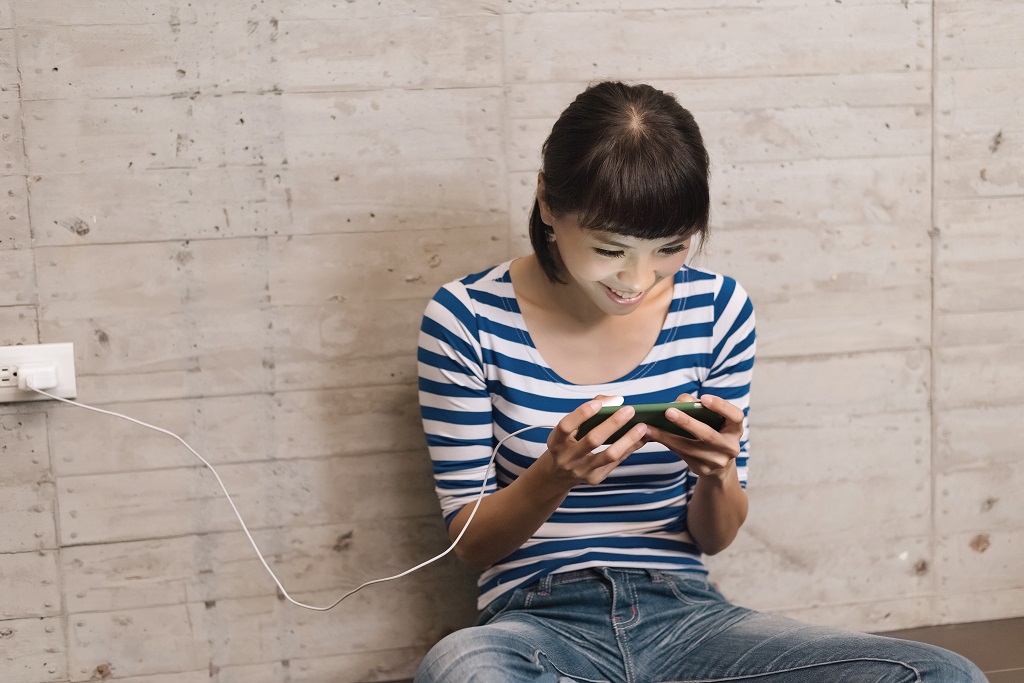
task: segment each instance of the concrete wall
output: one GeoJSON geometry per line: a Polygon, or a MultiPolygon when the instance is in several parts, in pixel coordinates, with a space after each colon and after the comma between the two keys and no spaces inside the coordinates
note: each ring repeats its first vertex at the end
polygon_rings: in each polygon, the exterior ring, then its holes
{"type": "MultiPolygon", "coordinates": [[[[74,341],[81,400],[155,422],[182,435],[214,462],[290,593],[323,604],[363,581],[403,570],[445,546],[415,406],[414,345],[422,305],[439,284],[526,250],[525,222],[543,138],[560,109],[591,79],[615,77],[651,82],[676,93],[702,124],[714,163],[714,237],[702,262],[739,277],[758,305],[761,355],[755,378],[751,517],[736,545],[712,563],[722,590],[741,603],[816,621],[873,630],[1024,615],[1024,467],[1019,456],[1024,388],[1024,171],[1024,4],[1002,0],[555,0],[303,0],[144,0],[121,3],[0,0],[0,344],[74,341]]],[[[399,582],[367,589],[325,615],[284,603],[253,555],[210,474],[171,438],[76,408],[36,403],[0,405],[0,677],[7,683],[118,679],[142,683],[387,681],[408,677],[426,647],[473,618],[471,574],[447,560],[399,582]]]]}

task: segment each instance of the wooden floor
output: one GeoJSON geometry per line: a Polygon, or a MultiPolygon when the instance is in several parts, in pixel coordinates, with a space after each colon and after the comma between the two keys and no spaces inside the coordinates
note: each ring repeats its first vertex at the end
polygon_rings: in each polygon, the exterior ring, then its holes
{"type": "MultiPolygon", "coordinates": [[[[1024,617],[1019,618],[964,624],[930,627],[888,632],[883,634],[937,645],[961,654],[971,660],[983,670],[991,683],[1024,683],[1024,617]]],[[[411,681],[398,681],[397,683],[411,683],[411,681]]]]}
{"type": "Polygon", "coordinates": [[[891,632],[883,634],[937,645],[956,652],[970,659],[983,670],[991,683],[1024,683],[1024,617],[993,621],[912,629],[891,632]]]}

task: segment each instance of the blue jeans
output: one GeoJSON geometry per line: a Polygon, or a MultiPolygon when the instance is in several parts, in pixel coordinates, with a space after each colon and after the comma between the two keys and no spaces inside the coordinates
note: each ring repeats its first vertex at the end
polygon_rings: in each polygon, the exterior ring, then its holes
{"type": "Polygon", "coordinates": [[[925,644],[810,625],[732,605],[702,576],[693,573],[601,568],[551,575],[496,600],[482,612],[478,625],[450,634],[431,649],[416,674],[415,683],[643,683],[745,681],[757,683],[872,682],[980,683],[987,680],[976,666],[957,654],[925,644]]]}

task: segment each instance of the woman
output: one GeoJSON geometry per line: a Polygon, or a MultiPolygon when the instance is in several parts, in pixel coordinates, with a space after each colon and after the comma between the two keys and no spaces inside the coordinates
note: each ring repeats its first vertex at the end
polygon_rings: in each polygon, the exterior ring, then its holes
{"type": "Polygon", "coordinates": [[[750,679],[776,683],[804,681],[984,681],[976,667],[953,653],[916,643],[816,627],[730,605],[710,584],[700,556],[719,552],[732,542],[746,516],[747,410],[755,344],[753,308],[744,290],[731,278],[685,265],[689,250],[709,229],[708,159],[697,125],[673,97],[648,86],[601,83],[587,89],[561,114],[546,142],[530,228],[533,253],[444,286],[427,307],[420,336],[420,403],[442,509],[453,540],[466,529],[455,551],[466,564],[481,569],[478,625],[449,635],[432,649],[417,672],[416,682],[521,681],[704,681],[750,679]],[[726,419],[717,431],[674,409],[666,417],[695,438],[683,438],[648,425],[638,424],[606,448],[600,446],[633,415],[628,405],[697,400],[726,419]],[[611,397],[622,397],[627,405],[578,441],[575,430],[611,397]],[[487,493],[465,529],[482,485],[487,493]],[[506,437],[492,462],[492,447],[506,437]]]}

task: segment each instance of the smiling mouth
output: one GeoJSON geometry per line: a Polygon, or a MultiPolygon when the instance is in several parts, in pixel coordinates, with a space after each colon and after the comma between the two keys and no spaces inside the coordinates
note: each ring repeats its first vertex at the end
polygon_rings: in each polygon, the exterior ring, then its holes
{"type": "Polygon", "coordinates": [[[632,303],[641,299],[645,292],[632,293],[620,290],[604,285],[608,292],[618,301],[624,303],[632,303]]]}

